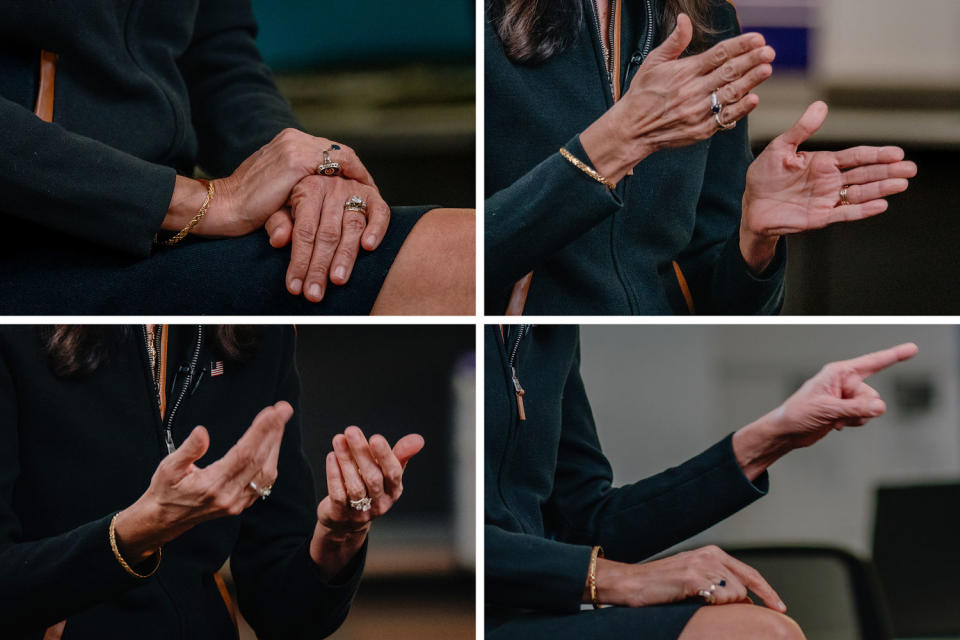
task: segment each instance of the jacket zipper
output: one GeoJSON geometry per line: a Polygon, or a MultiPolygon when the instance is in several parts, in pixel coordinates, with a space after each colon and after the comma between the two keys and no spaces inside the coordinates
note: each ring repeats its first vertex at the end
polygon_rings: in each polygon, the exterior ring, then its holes
{"type": "Polygon", "coordinates": [[[635,66],[641,65],[652,49],[654,39],[655,29],[654,11],[652,5],[652,0],[645,0],[644,6],[645,10],[647,26],[643,44],[640,51],[633,54],[628,64],[624,78],[625,81],[624,86],[628,86],[631,78],[631,72],[635,66]]]}
{"type": "Polygon", "coordinates": [[[608,31],[608,40],[609,46],[604,45],[604,41],[600,23],[599,7],[596,0],[592,0],[594,11],[594,22],[596,31],[604,58],[604,65],[606,70],[608,83],[614,102],[617,99],[613,71],[615,67],[615,60],[614,58],[617,54],[614,47],[615,31],[615,16],[617,0],[610,0],[610,17],[608,31]]]}
{"type": "Polygon", "coordinates": [[[186,395],[191,386],[195,370],[199,361],[199,357],[203,339],[203,325],[197,325],[197,336],[191,358],[191,360],[182,385],[180,385],[180,391],[171,409],[167,414],[164,426],[164,438],[168,453],[173,453],[176,449],[172,435],[172,427],[174,418],[186,395]]]}
{"type": "Polygon", "coordinates": [[[518,375],[516,367],[516,359],[520,343],[531,326],[528,324],[521,324],[516,326],[518,327],[518,332],[508,356],[508,364],[510,368],[513,386],[517,402],[518,416],[520,421],[526,421],[526,416],[523,398],[526,393],[521,384],[518,375]]]}

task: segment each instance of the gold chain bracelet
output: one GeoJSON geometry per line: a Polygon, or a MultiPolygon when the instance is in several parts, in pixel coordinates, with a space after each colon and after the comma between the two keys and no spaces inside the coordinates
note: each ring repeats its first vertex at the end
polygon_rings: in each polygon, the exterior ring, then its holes
{"type": "Polygon", "coordinates": [[[172,237],[166,240],[159,240],[155,237],[154,241],[156,245],[171,246],[175,245],[185,238],[199,223],[204,216],[215,194],[214,182],[212,180],[207,183],[207,194],[205,199],[198,212],[182,230],[172,237]]]}
{"type": "Polygon", "coordinates": [[[559,152],[564,158],[591,178],[602,184],[612,190],[616,190],[616,185],[611,181],[593,169],[577,158],[565,148],[560,148],[559,152]]]}
{"type": "Polygon", "coordinates": [[[156,557],[156,562],[152,570],[146,574],[139,574],[129,565],[120,552],[116,540],[115,525],[119,512],[113,516],[110,523],[109,530],[109,540],[112,551],[117,561],[127,573],[137,578],[144,579],[148,578],[155,574],[159,568],[162,558],[162,546],[157,548],[156,557]]]}
{"type": "Polygon", "coordinates": [[[596,576],[597,562],[598,558],[604,557],[603,549],[599,546],[594,546],[592,550],[591,555],[588,573],[588,589],[590,598],[594,609],[599,609],[601,606],[599,599],[596,576]]]}

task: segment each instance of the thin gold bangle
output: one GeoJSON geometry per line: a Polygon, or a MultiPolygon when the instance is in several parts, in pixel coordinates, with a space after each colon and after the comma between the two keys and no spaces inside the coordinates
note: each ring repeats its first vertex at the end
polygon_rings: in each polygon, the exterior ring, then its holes
{"type": "Polygon", "coordinates": [[[207,185],[208,188],[206,197],[197,214],[188,223],[182,230],[172,237],[166,240],[159,240],[155,237],[155,244],[166,246],[171,246],[175,245],[185,238],[199,223],[204,216],[215,194],[214,182],[210,180],[207,185]]]}
{"type": "Polygon", "coordinates": [[[112,551],[117,561],[127,573],[137,578],[144,579],[148,578],[155,574],[159,568],[162,558],[162,546],[157,548],[156,557],[156,563],[152,570],[146,574],[139,574],[129,565],[120,552],[116,541],[115,524],[120,512],[113,516],[110,523],[109,530],[109,540],[112,551]]]}
{"type": "Polygon", "coordinates": [[[591,555],[588,573],[588,589],[590,598],[594,609],[599,609],[601,605],[598,592],[596,579],[597,559],[604,557],[603,549],[599,546],[594,546],[592,550],[591,555]]]}
{"type": "Polygon", "coordinates": [[[565,148],[560,148],[559,152],[564,158],[591,178],[602,184],[612,190],[616,190],[616,185],[611,181],[593,169],[577,158],[565,148]]]}

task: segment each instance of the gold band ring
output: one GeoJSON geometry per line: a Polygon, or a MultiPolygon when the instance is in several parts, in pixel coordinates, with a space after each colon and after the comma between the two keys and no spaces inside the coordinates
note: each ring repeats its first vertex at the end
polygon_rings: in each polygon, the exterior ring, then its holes
{"type": "Polygon", "coordinates": [[[737,127],[737,121],[729,122],[723,122],[721,118],[721,112],[716,112],[713,116],[719,130],[731,130],[737,127]]]}

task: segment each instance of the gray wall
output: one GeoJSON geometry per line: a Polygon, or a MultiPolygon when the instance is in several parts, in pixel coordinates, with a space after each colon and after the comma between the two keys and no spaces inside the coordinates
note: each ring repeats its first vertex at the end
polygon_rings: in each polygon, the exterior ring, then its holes
{"type": "Polygon", "coordinates": [[[612,462],[617,483],[631,482],[685,460],[736,429],[775,407],[823,364],[906,341],[915,341],[921,348],[917,357],[869,380],[888,402],[888,414],[863,428],[835,432],[813,447],[795,452],[772,467],[770,495],[686,544],[829,543],[867,554],[871,543],[874,489],[876,484],[959,477],[960,469],[960,413],[958,409],[958,340],[955,326],[583,326],[582,333],[582,371],[605,451],[612,462]],[[924,405],[923,390],[932,389],[932,398],[924,405]]]}

